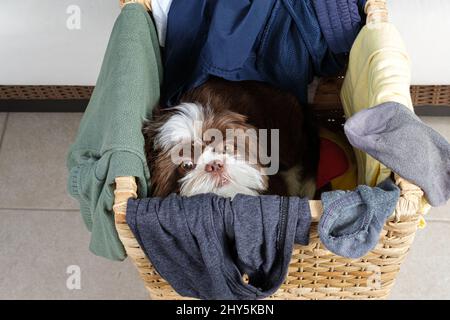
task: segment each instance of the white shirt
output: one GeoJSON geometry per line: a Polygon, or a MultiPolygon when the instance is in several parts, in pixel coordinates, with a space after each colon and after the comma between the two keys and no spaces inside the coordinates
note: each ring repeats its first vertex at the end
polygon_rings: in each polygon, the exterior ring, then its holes
{"type": "Polygon", "coordinates": [[[167,27],[168,14],[173,0],[151,0],[151,4],[152,12],[154,19],[157,31],[160,44],[161,48],[165,46],[166,33],[167,27]]]}

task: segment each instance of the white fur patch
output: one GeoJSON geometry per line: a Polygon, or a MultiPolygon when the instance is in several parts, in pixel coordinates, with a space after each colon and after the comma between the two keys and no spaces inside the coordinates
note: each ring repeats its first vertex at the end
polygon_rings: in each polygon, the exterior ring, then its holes
{"type": "Polygon", "coordinates": [[[156,137],[155,146],[167,151],[168,150],[177,144],[184,141],[200,141],[202,138],[202,124],[205,118],[204,107],[196,103],[183,103],[173,108],[176,111],[160,129],[156,137]]]}

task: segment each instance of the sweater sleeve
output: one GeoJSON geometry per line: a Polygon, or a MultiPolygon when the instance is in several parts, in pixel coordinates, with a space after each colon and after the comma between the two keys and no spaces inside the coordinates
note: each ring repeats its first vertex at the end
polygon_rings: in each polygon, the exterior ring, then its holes
{"type": "MultiPolygon", "coordinates": [[[[359,111],[390,101],[397,102],[406,106],[412,110],[412,103],[409,89],[411,76],[410,61],[403,41],[395,26],[389,23],[381,23],[374,25],[366,25],[360,32],[353,45],[349,59],[349,64],[341,92],[341,99],[347,119],[359,111]]],[[[355,149],[355,153],[358,165],[358,183],[374,186],[383,181],[391,175],[391,170],[376,160],[359,150],[355,149]]]]}
{"type": "Polygon", "coordinates": [[[138,193],[141,198],[147,195],[149,172],[144,151],[144,138],[141,132],[143,120],[150,117],[152,109],[159,102],[162,71],[159,44],[154,25],[149,15],[140,4],[128,4],[122,11],[114,25],[96,86],[80,125],[76,140],[70,149],[67,161],[69,172],[68,190],[71,195],[79,201],[82,217],[91,234],[90,250],[95,254],[114,260],[122,260],[127,256],[115,230],[112,207],[114,199],[113,195],[114,179],[119,176],[136,176],[138,183],[138,193]]]}

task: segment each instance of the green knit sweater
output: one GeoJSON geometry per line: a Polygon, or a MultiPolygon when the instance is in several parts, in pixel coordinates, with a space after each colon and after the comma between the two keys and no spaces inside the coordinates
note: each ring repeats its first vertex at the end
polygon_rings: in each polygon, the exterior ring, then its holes
{"type": "Polygon", "coordinates": [[[113,194],[114,179],[119,176],[136,176],[138,183],[138,196],[143,197],[147,196],[149,173],[144,152],[144,138],[141,132],[143,119],[150,117],[152,109],[158,102],[160,97],[160,85],[162,78],[162,70],[158,39],[152,19],[140,4],[129,4],[123,9],[114,26],[94,92],[81,122],[75,143],[70,148],[67,163],[70,174],[68,184],[69,193],[79,201],[82,216],[87,227],[91,232],[90,250],[97,255],[114,260],[124,260],[126,254],[115,229],[112,208],[114,199],[113,194]]]}

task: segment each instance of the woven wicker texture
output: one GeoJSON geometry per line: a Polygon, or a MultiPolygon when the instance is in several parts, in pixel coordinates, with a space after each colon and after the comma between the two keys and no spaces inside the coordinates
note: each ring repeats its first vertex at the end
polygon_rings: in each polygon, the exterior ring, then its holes
{"type": "MultiPolygon", "coordinates": [[[[331,111],[339,112],[341,104],[339,93],[341,89],[343,81],[342,77],[335,78],[329,77],[320,79],[314,99],[313,104],[314,109],[320,112],[331,111]]],[[[414,106],[450,106],[450,86],[444,85],[423,85],[419,86],[411,86],[410,90],[412,101],[414,106]]]]}
{"type": "Polygon", "coordinates": [[[94,87],[88,86],[0,86],[0,100],[69,100],[90,99],[94,87]]]}
{"type": "MultiPolygon", "coordinates": [[[[348,259],[337,256],[325,249],[317,234],[317,224],[322,210],[320,201],[309,201],[314,221],[310,234],[310,244],[306,246],[296,245],[293,251],[287,277],[284,284],[270,299],[381,299],[387,297],[394,283],[396,276],[414,238],[420,217],[419,211],[423,192],[417,187],[396,175],[396,182],[401,190],[401,195],[395,211],[384,227],[378,244],[375,249],[361,259],[348,259]]],[[[186,299],[177,294],[165,280],[161,278],[150,263],[134,237],[126,222],[126,203],[129,198],[136,198],[137,187],[134,177],[118,177],[116,181],[114,210],[116,226],[119,236],[129,256],[136,266],[152,299],[186,299]]],[[[368,0],[366,8],[368,15],[368,23],[387,20],[387,12],[384,0],[368,0]]]]}
{"type": "MultiPolygon", "coordinates": [[[[90,99],[94,88],[93,86],[10,86],[0,85],[0,100],[67,100],[90,99]]],[[[425,85],[423,86],[411,86],[411,95],[414,106],[450,106],[450,86],[442,85],[425,85]]],[[[338,113],[340,117],[343,113],[336,107],[340,106],[339,94],[337,94],[340,90],[342,83],[342,79],[338,78],[329,78],[321,80],[313,103],[316,110],[338,113]]]]}
{"type": "Polygon", "coordinates": [[[435,105],[446,106],[450,106],[450,86],[444,86],[437,85],[433,86],[411,86],[411,93],[413,104],[416,106],[426,106],[435,105]]]}

